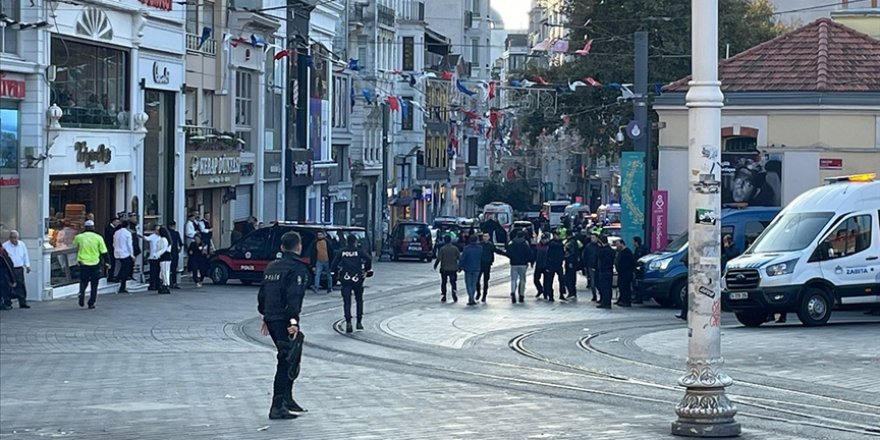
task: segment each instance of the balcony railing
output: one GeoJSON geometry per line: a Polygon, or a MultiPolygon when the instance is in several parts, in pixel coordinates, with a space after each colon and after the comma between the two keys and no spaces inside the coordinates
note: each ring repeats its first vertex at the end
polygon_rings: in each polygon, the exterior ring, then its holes
{"type": "Polygon", "coordinates": [[[395,25],[395,10],[389,7],[382,5],[378,5],[378,21],[380,25],[388,26],[393,28],[395,25]]]}
{"type": "Polygon", "coordinates": [[[201,39],[201,35],[192,34],[188,33],[186,37],[187,50],[190,51],[201,53],[209,55],[216,55],[216,41],[212,38],[207,39],[199,48],[199,44],[201,39]]]}

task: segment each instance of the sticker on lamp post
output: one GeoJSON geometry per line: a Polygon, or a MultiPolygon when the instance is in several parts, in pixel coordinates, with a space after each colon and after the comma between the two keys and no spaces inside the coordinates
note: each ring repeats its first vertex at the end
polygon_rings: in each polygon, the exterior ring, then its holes
{"type": "Polygon", "coordinates": [[[695,215],[695,222],[700,225],[715,225],[717,221],[717,217],[713,209],[705,209],[697,208],[695,215]]]}

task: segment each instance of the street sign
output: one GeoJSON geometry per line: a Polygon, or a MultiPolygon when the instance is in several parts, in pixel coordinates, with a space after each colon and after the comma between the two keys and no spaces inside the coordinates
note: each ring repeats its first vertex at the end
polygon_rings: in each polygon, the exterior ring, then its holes
{"type": "Polygon", "coordinates": [[[626,130],[627,135],[630,139],[635,140],[641,139],[644,135],[644,130],[642,126],[637,121],[633,120],[627,125],[626,130]]]}

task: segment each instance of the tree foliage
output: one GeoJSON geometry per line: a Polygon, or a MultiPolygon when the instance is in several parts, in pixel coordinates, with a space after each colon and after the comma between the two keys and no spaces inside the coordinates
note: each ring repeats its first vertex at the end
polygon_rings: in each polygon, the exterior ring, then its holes
{"type": "MultiPolygon", "coordinates": [[[[592,50],[587,57],[578,56],[568,62],[545,69],[530,69],[525,76],[541,76],[549,82],[560,84],[592,77],[603,83],[632,83],[634,70],[633,34],[638,31],[648,31],[649,49],[649,84],[666,84],[691,74],[691,2],[679,0],[566,0],[564,8],[568,16],[571,48],[581,48],[586,40],[593,39],[592,50]]],[[[531,141],[545,128],[550,131],[560,125],[559,114],[572,115],[571,124],[581,134],[593,157],[617,154],[619,146],[613,140],[619,125],[626,124],[632,117],[632,101],[619,102],[620,91],[602,88],[580,87],[576,92],[559,94],[557,115],[550,117],[535,113],[524,115],[522,130],[531,141]]],[[[773,8],[768,0],[719,0],[719,53],[722,58],[728,53],[732,56],[778,35],[786,29],[774,19],[773,8]]]]}
{"type": "Polygon", "coordinates": [[[522,179],[505,182],[490,181],[486,182],[483,187],[477,195],[475,201],[478,206],[482,206],[494,202],[503,202],[509,204],[515,211],[526,211],[531,207],[532,197],[532,192],[526,180],[522,179]]]}

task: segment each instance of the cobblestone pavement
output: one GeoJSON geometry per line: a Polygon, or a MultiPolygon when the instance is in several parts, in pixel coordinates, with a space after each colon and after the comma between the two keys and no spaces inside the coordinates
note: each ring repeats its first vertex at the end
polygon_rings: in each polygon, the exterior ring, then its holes
{"type": "MultiPolygon", "coordinates": [[[[378,263],[367,292],[367,330],[346,337],[333,325],[341,316],[339,294],[308,294],[303,321],[307,339],[302,377],[297,386],[297,400],[312,411],[296,420],[273,422],[266,419],[275,359],[269,340],[259,335],[255,309],[256,288],[235,285],[185,289],[168,296],[145,294],[100,296],[97,310],[78,309],[74,300],[60,300],[0,313],[0,439],[72,438],[143,439],[642,439],[667,439],[674,406],[683,393],[674,383],[682,363],[682,325],[671,321],[671,311],[652,307],[599,311],[588,302],[548,304],[531,299],[522,305],[510,305],[504,267],[499,263],[488,305],[439,304],[436,273],[426,263],[378,263]]],[[[861,392],[878,370],[863,348],[877,341],[877,323],[810,329],[725,329],[728,363],[754,383],[744,386],[740,417],[747,439],[841,439],[876,438],[860,427],[874,422],[869,413],[880,406],[876,392],[861,392]],[[815,417],[831,403],[808,393],[797,372],[802,363],[812,375],[826,365],[817,392],[837,393],[839,411],[825,415],[835,423],[815,417]],[[778,378],[761,374],[768,368],[787,378],[781,386],[804,386],[803,395],[766,388],[778,378]],[[811,341],[823,340],[800,351],[784,345],[785,340],[811,341]],[[835,383],[855,375],[868,381],[835,383]],[[837,361],[818,363],[829,355],[837,361]],[[758,355],[764,361],[750,368],[758,355]],[[767,401],[773,395],[786,402],[767,401]]]]}

